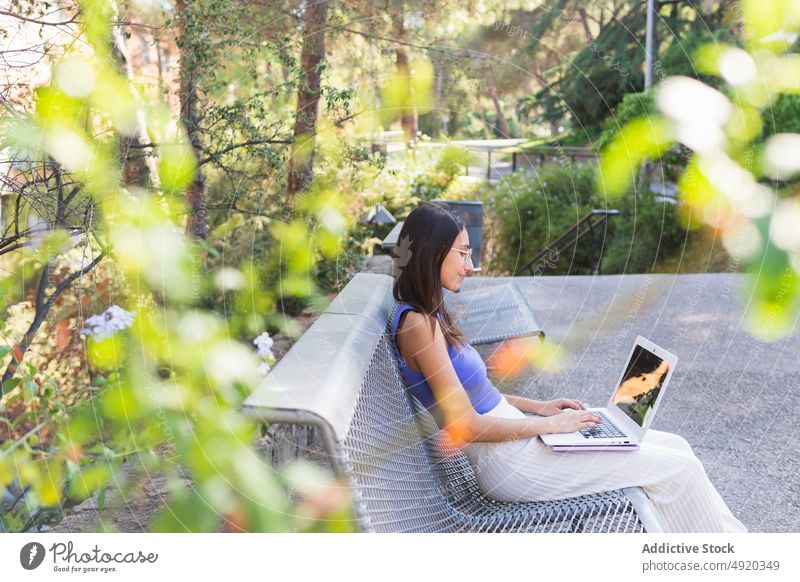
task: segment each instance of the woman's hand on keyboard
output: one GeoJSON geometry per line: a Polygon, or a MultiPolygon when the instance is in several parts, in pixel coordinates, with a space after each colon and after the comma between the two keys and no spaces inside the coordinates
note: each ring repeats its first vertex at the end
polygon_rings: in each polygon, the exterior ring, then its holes
{"type": "Polygon", "coordinates": [[[548,425],[548,432],[553,433],[567,433],[574,432],[583,428],[593,428],[601,424],[602,420],[601,418],[589,411],[585,410],[566,409],[561,412],[545,419],[548,425]]]}
{"type": "Polygon", "coordinates": [[[542,407],[537,413],[542,416],[552,416],[560,413],[565,410],[571,409],[578,410],[586,410],[585,406],[580,401],[562,398],[563,399],[552,400],[544,402],[542,407]]]}

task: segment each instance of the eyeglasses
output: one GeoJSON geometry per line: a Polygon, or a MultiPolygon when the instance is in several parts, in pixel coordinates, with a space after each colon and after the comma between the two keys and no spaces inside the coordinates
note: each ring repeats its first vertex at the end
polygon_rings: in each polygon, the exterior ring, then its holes
{"type": "Polygon", "coordinates": [[[460,249],[455,247],[451,247],[451,250],[455,250],[461,254],[463,255],[463,261],[465,265],[468,261],[470,261],[473,253],[473,249],[471,247],[467,250],[460,249]]]}

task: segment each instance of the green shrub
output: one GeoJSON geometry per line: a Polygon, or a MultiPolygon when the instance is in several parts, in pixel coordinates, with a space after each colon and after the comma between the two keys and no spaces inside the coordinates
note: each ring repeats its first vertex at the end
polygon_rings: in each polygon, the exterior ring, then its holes
{"type": "Polygon", "coordinates": [[[387,228],[379,229],[375,226],[356,222],[342,238],[342,245],[340,253],[334,258],[323,258],[318,262],[316,270],[316,280],[321,290],[325,293],[339,293],[344,287],[360,270],[363,257],[369,254],[368,247],[370,241],[382,240],[388,233],[387,228]]]}
{"type": "MultiPolygon", "coordinates": [[[[597,204],[593,191],[593,168],[587,164],[549,164],[542,167],[536,172],[515,172],[497,184],[484,184],[468,196],[483,201],[486,217],[484,228],[484,238],[492,249],[487,269],[491,273],[512,273],[544,249],[548,242],[561,234],[597,204]]],[[[570,250],[569,256],[558,262],[552,272],[589,272],[592,266],[587,245],[579,244],[577,248],[570,250]]]]}
{"type": "Polygon", "coordinates": [[[768,137],[777,133],[800,133],[800,95],[794,94],[782,94],[777,98],[773,104],[762,111],[762,118],[764,129],[764,137],[768,137]]]}
{"type": "Polygon", "coordinates": [[[474,156],[467,149],[454,145],[448,145],[443,150],[438,161],[436,162],[435,169],[436,173],[447,178],[449,183],[458,176],[465,175],[468,167],[474,156]]]}
{"type": "Polygon", "coordinates": [[[436,173],[430,174],[420,174],[414,177],[411,186],[411,195],[421,200],[429,201],[439,198],[447,188],[452,179],[445,175],[436,173]]]}
{"type": "Polygon", "coordinates": [[[637,197],[630,193],[618,201],[617,206],[622,215],[612,217],[609,224],[606,247],[603,257],[602,269],[604,274],[643,273],[658,271],[659,263],[672,258],[684,251],[684,245],[692,243],[692,234],[682,224],[677,215],[677,205],[657,201],[652,192],[647,191],[637,197]]]}
{"type": "MultiPolygon", "coordinates": [[[[687,242],[692,243],[693,239],[678,219],[675,205],[658,201],[650,191],[637,197],[632,194],[615,201],[601,200],[594,192],[595,165],[591,164],[546,164],[536,172],[517,172],[494,184],[484,184],[464,197],[483,201],[485,210],[484,241],[491,249],[487,261],[487,274],[504,275],[518,271],[555,239],[593,209],[619,209],[621,214],[610,218],[606,235],[602,267],[603,274],[652,272],[660,263],[682,253],[687,242]]],[[[593,248],[589,237],[566,251],[551,265],[546,261],[534,266],[534,271],[549,274],[592,274],[602,234],[598,232],[595,239],[598,247],[593,248]]]]}
{"type": "Polygon", "coordinates": [[[634,119],[651,115],[656,111],[653,90],[639,93],[629,93],[624,96],[622,100],[611,114],[604,119],[602,127],[602,132],[592,145],[595,150],[599,152],[612,141],[619,131],[619,129],[634,119]]]}

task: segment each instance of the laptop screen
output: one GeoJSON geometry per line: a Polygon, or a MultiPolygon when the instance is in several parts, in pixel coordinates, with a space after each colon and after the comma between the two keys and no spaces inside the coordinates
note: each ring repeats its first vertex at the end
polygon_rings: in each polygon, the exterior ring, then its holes
{"type": "Polygon", "coordinates": [[[652,411],[669,370],[669,363],[640,345],[636,345],[629,360],[621,382],[612,398],[612,402],[638,425],[643,426],[649,415],[652,411]]]}

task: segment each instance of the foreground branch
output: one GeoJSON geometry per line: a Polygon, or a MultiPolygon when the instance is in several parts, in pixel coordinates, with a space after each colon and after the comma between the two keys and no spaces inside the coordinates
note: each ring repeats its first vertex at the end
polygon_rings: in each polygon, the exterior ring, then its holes
{"type": "Polygon", "coordinates": [[[3,397],[3,385],[13,377],[40,327],[56,300],[76,279],[93,269],[106,254],[101,252],[94,260],[78,271],[71,274],[57,286],[53,293],[45,301],[45,293],[51,269],[50,265],[45,265],[40,279],[35,302],[35,315],[33,321],[23,336],[18,346],[19,350],[15,350],[0,383],[0,397],[3,397]]]}

